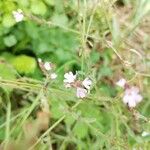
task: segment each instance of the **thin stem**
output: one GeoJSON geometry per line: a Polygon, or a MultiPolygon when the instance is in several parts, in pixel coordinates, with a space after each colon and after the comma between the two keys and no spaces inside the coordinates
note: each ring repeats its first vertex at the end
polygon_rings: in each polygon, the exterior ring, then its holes
{"type": "MultiPolygon", "coordinates": [[[[14,120],[21,116],[25,114],[27,110],[26,108],[25,110],[18,114],[12,118],[10,120],[10,122],[16,121],[14,120]]],[[[0,125],[0,129],[4,127],[6,125],[7,121],[6,122],[0,125]]]]}
{"type": "Polygon", "coordinates": [[[7,109],[6,120],[6,125],[5,136],[5,140],[6,144],[5,142],[5,148],[6,148],[10,138],[10,125],[11,111],[11,103],[9,98],[9,94],[7,90],[6,92],[7,105],[7,109]]]}
{"type": "MultiPolygon", "coordinates": [[[[29,149],[30,150],[32,150],[42,139],[44,137],[48,134],[49,134],[50,130],[51,131],[60,123],[65,119],[66,115],[63,115],[60,119],[55,122],[47,131],[42,134],[39,138],[29,149]]],[[[71,109],[75,109],[82,101],[83,100],[79,100],[76,104],[71,107],[71,109]]]]}

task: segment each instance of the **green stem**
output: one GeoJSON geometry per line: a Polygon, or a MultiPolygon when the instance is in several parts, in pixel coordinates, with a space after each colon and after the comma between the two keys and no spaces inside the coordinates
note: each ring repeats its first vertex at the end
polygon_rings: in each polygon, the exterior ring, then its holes
{"type": "MultiPolygon", "coordinates": [[[[32,150],[42,139],[44,137],[51,131],[60,123],[65,119],[66,115],[63,115],[60,119],[55,122],[47,131],[42,134],[39,138],[28,150],[32,150]]],[[[79,100],[76,104],[71,107],[71,109],[75,109],[82,101],[83,100],[79,100]]]]}
{"type": "Polygon", "coordinates": [[[6,93],[7,107],[6,121],[6,125],[5,136],[5,140],[6,144],[5,142],[5,147],[4,150],[6,148],[10,138],[10,125],[11,111],[11,104],[8,91],[4,92],[6,93]]]}

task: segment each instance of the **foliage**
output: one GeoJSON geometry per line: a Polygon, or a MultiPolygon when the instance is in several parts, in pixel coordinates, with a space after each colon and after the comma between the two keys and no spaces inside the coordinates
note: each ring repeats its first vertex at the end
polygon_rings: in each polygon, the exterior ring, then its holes
{"type": "Polygon", "coordinates": [[[148,18],[150,10],[150,2],[146,0],[96,0],[71,0],[67,1],[63,0],[2,0],[0,3],[0,100],[0,133],[1,147],[7,149],[14,147],[20,149],[56,149],[65,150],[69,149],[86,150],[93,150],[106,149],[110,150],[141,149],[147,150],[150,148],[150,119],[149,84],[150,70],[149,55],[150,43],[148,18]],[[83,99],[78,99],[75,95],[75,89],[64,89],[63,80],[64,73],[69,71],[78,72],[80,80],[88,76],[92,81],[92,89],[87,98],[83,99]],[[122,102],[123,90],[116,86],[116,81],[121,77],[126,78],[129,83],[138,86],[141,90],[142,95],[145,99],[134,109],[128,109],[122,102]],[[44,76],[37,59],[41,58],[43,62],[52,62],[58,76],[56,80],[51,80],[44,76]],[[16,22],[12,12],[18,9],[23,10],[24,19],[20,22],[16,22]],[[145,136],[142,135],[143,132],[149,133],[145,136]]]}

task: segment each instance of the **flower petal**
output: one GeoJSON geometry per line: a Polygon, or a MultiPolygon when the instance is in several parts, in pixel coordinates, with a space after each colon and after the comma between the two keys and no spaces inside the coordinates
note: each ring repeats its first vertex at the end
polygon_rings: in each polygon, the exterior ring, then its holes
{"type": "Polygon", "coordinates": [[[52,69],[50,63],[49,62],[45,62],[44,64],[44,68],[48,71],[52,69]]]}
{"type": "Polygon", "coordinates": [[[73,83],[75,81],[76,77],[76,75],[75,75],[71,72],[67,73],[65,73],[64,76],[65,79],[64,80],[65,83],[73,83]]]}
{"type": "Polygon", "coordinates": [[[128,105],[130,108],[134,108],[136,106],[136,102],[134,100],[130,100],[129,102],[128,100],[128,105]]]}
{"type": "Polygon", "coordinates": [[[139,94],[135,96],[135,99],[137,103],[141,102],[143,98],[143,97],[139,94]]]}
{"type": "Polygon", "coordinates": [[[120,79],[120,80],[116,82],[116,86],[117,85],[123,88],[125,86],[126,82],[127,81],[123,78],[120,79]]]}
{"type": "Polygon", "coordinates": [[[53,73],[50,75],[51,79],[56,79],[57,78],[57,74],[55,73],[53,73]]]}
{"type": "Polygon", "coordinates": [[[76,96],[79,98],[83,98],[87,96],[87,90],[83,88],[78,87],[76,92],[76,96]]]}
{"type": "Polygon", "coordinates": [[[83,82],[82,81],[82,85],[87,89],[90,89],[90,87],[92,83],[92,82],[89,78],[85,78],[83,82]]]}

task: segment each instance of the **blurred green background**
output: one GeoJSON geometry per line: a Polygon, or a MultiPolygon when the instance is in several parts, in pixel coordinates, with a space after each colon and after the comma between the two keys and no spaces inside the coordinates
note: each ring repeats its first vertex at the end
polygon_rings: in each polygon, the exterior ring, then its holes
{"type": "MultiPolygon", "coordinates": [[[[58,128],[51,133],[55,143],[59,149],[61,141],[63,147],[71,147],[75,148],[77,144],[78,150],[91,148],[90,150],[108,149],[113,146],[113,150],[123,150],[126,145],[128,149],[135,145],[138,149],[143,146],[148,149],[150,138],[141,138],[141,133],[145,130],[150,131],[149,126],[149,122],[144,122],[143,116],[148,118],[150,113],[149,89],[150,57],[150,36],[150,23],[149,19],[150,5],[150,0],[104,0],[100,1],[100,5],[96,5],[96,0],[60,0],[0,0],[0,78],[7,79],[6,86],[8,87],[7,83],[15,81],[18,82],[18,78],[26,76],[32,79],[39,79],[35,82],[41,83],[43,76],[38,66],[37,59],[40,58],[44,61],[50,61],[56,65],[56,72],[59,78],[52,85],[52,92],[46,97],[50,104],[52,116],[50,124],[59,119],[64,113],[66,116],[64,122],[59,124],[58,128]],[[77,101],[74,95],[66,90],[62,84],[63,74],[70,70],[74,72],[78,70],[82,77],[90,76],[93,82],[93,88],[88,100],[83,102],[74,112],[69,108],[77,101]],[[132,82],[132,85],[137,85],[141,90],[144,100],[138,108],[142,115],[138,123],[134,119],[131,112],[123,105],[120,96],[121,90],[116,87],[115,83],[121,76],[132,82]],[[11,12],[21,9],[24,14],[24,20],[17,23],[11,12]],[[98,128],[101,132],[96,132],[98,128]],[[62,142],[62,136],[65,142],[62,142]],[[119,96],[116,97],[119,92],[119,96]],[[72,136],[70,141],[70,135],[72,136]]],[[[12,103],[12,117],[15,116],[16,110],[23,111],[26,107],[30,109],[30,105],[36,98],[34,91],[27,93],[20,90],[11,90],[10,98],[12,103]]],[[[1,108],[1,114],[0,122],[3,123],[5,119],[5,115],[7,111],[7,95],[7,91],[4,85],[4,90],[0,96],[1,108]]],[[[13,122],[12,124],[15,129],[12,129],[12,133],[14,139],[23,132],[19,127],[21,121],[17,118],[19,131],[13,122]]],[[[0,137],[2,141],[6,138],[3,130],[0,130],[0,137]]],[[[33,113],[31,118],[35,119],[35,113],[33,113]]],[[[4,129],[5,126],[1,126],[0,128],[4,129]]],[[[26,85],[23,82],[22,87],[26,85]]]]}
{"type": "Polygon", "coordinates": [[[76,55],[79,48],[79,37],[74,34],[74,33],[64,30],[63,27],[67,28],[68,27],[74,27],[77,20],[75,8],[72,8],[72,1],[67,2],[59,0],[53,1],[55,0],[39,0],[41,1],[33,0],[21,0],[19,1],[11,0],[0,1],[0,57],[6,59],[6,61],[13,65],[17,71],[21,74],[38,78],[39,74],[37,67],[36,59],[41,58],[46,61],[51,61],[59,66],[69,61],[75,60],[76,55]],[[23,10],[24,13],[31,17],[25,17],[24,21],[16,23],[11,11],[16,11],[18,8],[23,10]],[[55,25],[49,26],[45,24],[40,24],[34,20],[32,20],[32,15],[37,15],[41,19],[51,20],[55,25]],[[59,28],[60,25],[62,28],[59,28]]]}

